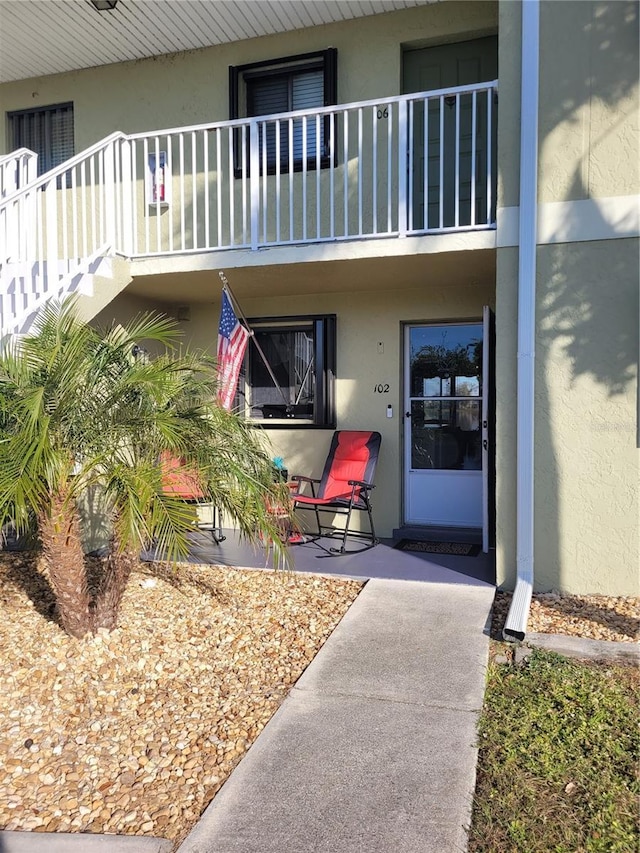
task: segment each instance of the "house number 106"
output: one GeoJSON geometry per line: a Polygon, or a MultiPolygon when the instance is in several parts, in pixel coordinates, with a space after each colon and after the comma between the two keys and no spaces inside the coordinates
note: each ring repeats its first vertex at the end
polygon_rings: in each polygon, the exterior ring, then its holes
{"type": "Polygon", "coordinates": [[[382,384],[384,383],[379,383],[374,386],[374,393],[389,393],[390,387],[388,383],[382,384]]]}

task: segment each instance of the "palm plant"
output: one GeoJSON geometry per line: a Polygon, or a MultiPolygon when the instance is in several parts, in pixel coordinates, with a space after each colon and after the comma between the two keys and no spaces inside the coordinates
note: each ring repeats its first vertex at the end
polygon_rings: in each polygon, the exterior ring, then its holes
{"type": "Polygon", "coordinates": [[[279,498],[263,434],[216,404],[216,362],[201,353],[178,349],[179,332],[173,320],[158,314],[146,314],[126,325],[99,330],[77,320],[73,300],[47,306],[33,334],[5,346],[0,354],[0,520],[22,534],[35,519],[45,566],[55,596],[62,629],[76,637],[116,625],[120,601],[141,549],[152,543],[170,561],[188,554],[188,535],[195,521],[195,509],[179,499],[163,493],[159,459],[164,452],[181,457],[223,513],[251,540],[263,535],[278,546],[278,536],[267,506],[279,498]],[[84,563],[80,504],[91,490],[100,489],[109,514],[111,538],[99,585],[90,589],[84,563]],[[141,342],[160,351],[156,358],[136,357],[141,342]]]}

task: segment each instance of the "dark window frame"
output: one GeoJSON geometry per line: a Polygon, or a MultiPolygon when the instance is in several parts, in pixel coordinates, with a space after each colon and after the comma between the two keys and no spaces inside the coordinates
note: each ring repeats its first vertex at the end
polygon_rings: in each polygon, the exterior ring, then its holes
{"type": "MultiPolygon", "coordinates": [[[[249,319],[247,324],[254,332],[275,332],[300,331],[303,326],[314,331],[314,392],[312,417],[305,417],[306,412],[296,411],[295,405],[288,407],[292,410],[288,414],[284,403],[259,403],[256,408],[263,408],[263,417],[252,416],[253,406],[247,405],[246,416],[249,421],[257,426],[270,429],[336,429],[336,410],[335,406],[337,322],[335,314],[313,314],[249,319]],[[264,415],[265,408],[270,414],[264,415]]],[[[255,344],[249,341],[243,372],[243,380],[250,399],[253,364],[259,364],[262,371],[267,371],[262,365],[262,359],[255,344]]],[[[245,391],[240,391],[242,397],[245,391]]]]}
{"type": "Polygon", "coordinates": [[[51,139],[46,139],[47,129],[45,125],[45,138],[43,142],[43,151],[38,151],[37,172],[39,176],[59,166],[75,154],[75,136],[74,105],[72,101],[52,104],[7,112],[7,124],[8,146],[10,150],[17,150],[24,147],[33,150],[32,146],[20,136],[20,127],[21,119],[28,117],[35,117],[39,115],[52,117],[57,111],[64,111],[69,114],[68,119],[70,123],[70,150],[64,150],[60,158],[55,157],[51,139]]]}
{"type": "MultiPolygon", "coordinates": [[[[337,48],[329,48],[319,51],[282,57],[276,59],[249,63],[242,65],[229,67],[229,86],[230,120],[249,117],[256,118],[263,114],[250,115],[248,106],[249,98],[246,82],[271,78],[284,77],[291,81],[293,76],[323,70],[323,106],[332,106],[337,104],[337,48]]],[[[320,157],[320,168],[328,168],[336,165],[335,151],[328,150],[333,116],[328,115],[323,117],[321,130],[323,146],[320,157]]],[[[315,152],[312,156],[307,156],[306,163],[301,158],[295,159],[291,170],[287,158],[279,157],[280,174],[305,170],[311,171],[317,169],[317,156],[315,152]]],[[[241,164],[241,131],[237,129],[234,133],[234,176],[238,178],[249,175],[249,159],[243,172],[241,164]]],[[[277,174],[276,157],[267,163],[267,174],[277,174]]],[[[260,174],[264,172],[261,157],[260,174]]]]}

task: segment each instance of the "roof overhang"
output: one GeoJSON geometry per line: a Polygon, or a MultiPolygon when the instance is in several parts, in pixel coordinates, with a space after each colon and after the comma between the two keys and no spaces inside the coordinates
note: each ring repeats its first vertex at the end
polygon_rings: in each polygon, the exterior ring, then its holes
{"type": "Polygon", "coordinates": [[[118,0],[114,9],[98,11],[90,0],[0,0],[0,83],[15,81],[98,66],[201,48],[409,8],[439,1],[435,0],[294,0],[118,0]]]}

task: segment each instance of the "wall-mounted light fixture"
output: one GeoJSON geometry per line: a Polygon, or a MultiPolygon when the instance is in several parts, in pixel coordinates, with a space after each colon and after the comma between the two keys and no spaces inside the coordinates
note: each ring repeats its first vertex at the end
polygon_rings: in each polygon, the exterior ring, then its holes
{"type": "Polygon", "coordinates": [[[91,3],[96,10],[100,12],[114,10],[116,7],[118,0],[90,0],[91,3]]]}

